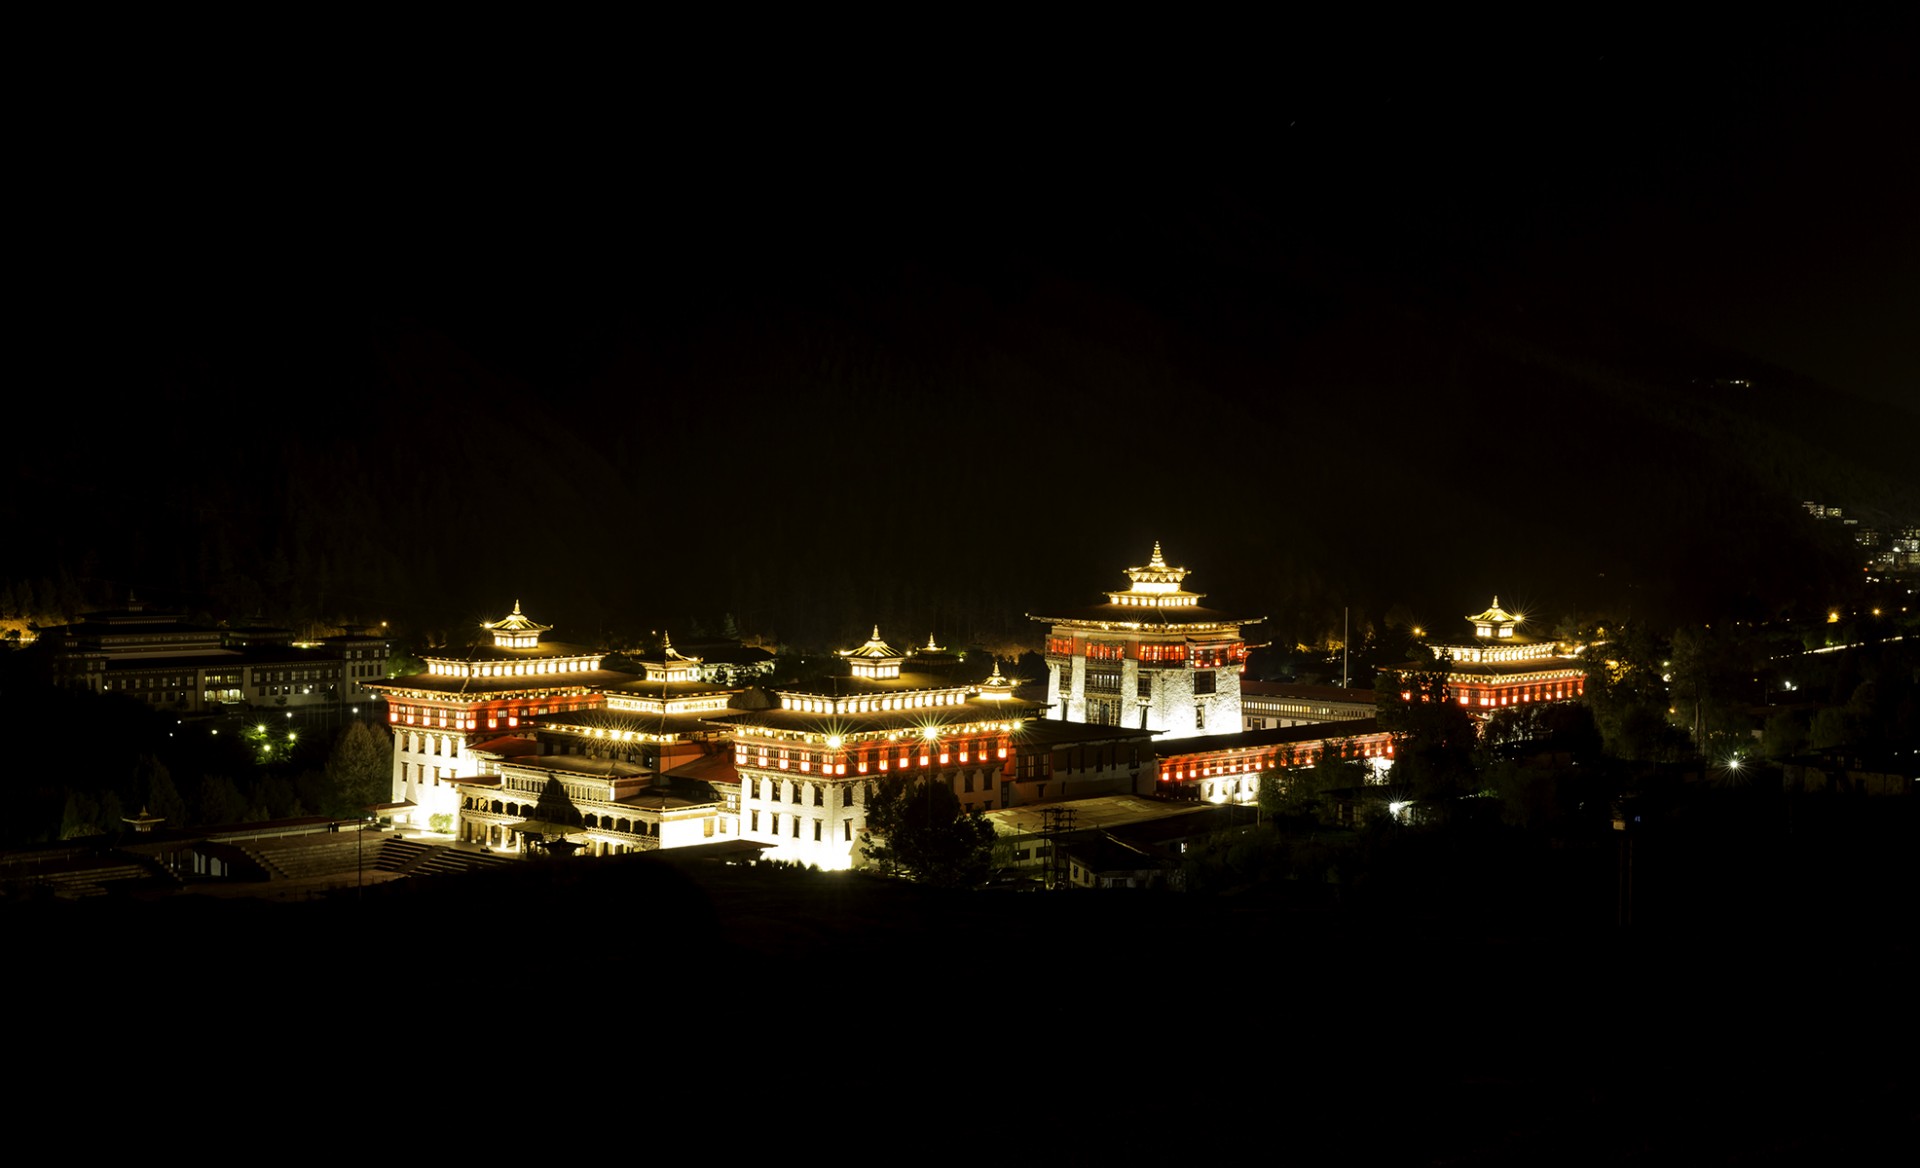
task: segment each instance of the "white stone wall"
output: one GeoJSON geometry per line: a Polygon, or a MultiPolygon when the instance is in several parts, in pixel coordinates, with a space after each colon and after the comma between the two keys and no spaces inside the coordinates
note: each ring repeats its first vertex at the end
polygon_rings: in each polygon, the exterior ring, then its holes
{"type": "Polygon", "coordinates": [[[806,774],[741,767],[739,837],[773,845],[765,858],[816,865],[825,870],[842,870],[854,866],[856,850],[865,824],[865,779],[839,778],[825,780],[806,774]],[[812,796],[816,787],[824,788],[824,803],[816,806],[812,796]],[[821,839],[814,840],[813,824],[820,823],[821,839]],[[802,801],[792,802],[796,784],[802,801]],[[846,805],[846,791],[852,791],[852,806],[846,805]],[[796,817],[801,826],[798,838],[794,833],[796,817]]]}
{"type": "Polygon", "coordinates": [[[1086,660],[1082,657],[1050,657],[1049,701],[1055,705],[1050,717],[1073,722],[1084,722],[1086,717],[1085,688],[1086,660]]]}
{"type": "Polygon", "coordinates": [[[457,815],[459,810],[458,781],[475,773],[465,733],[440,729],[422,729],[400,725],[393,728],[394,739],[392,781],[392,799],[396,802],[411,800],[417,807],[403,818],[417,827],[425,828],[431,816],[437,814],[457,815]],[[441,770],[438,782],[433,778],[436,766],[441,770]]]}

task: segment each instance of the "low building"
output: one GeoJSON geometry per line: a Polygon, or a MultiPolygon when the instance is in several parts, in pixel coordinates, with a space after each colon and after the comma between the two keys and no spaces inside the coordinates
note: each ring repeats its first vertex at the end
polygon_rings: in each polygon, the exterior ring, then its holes
{"type": "Polygon", "coordinates": [[[194,624],[181,615],[130,604],[126,609],[85,613],[79,622],[42,633],[35,650],[45,654],[54,683],[119,694],[183,716],[263,709],[297,711],[329,709],[372,697],[360,683],[372,668],[385,669],[386,645],[380,638],[360,638],[351,643],[293,643],[289,629],[233,628],[194,624]]]}
{"type": "Polygon", "coordinates": [[[1377,713],[1377,698],[1374,691],[1336,686],[1242,680],[1240,685],[1243,730],[1253,730],[1337,721],[1374,718],[1377,713]]]}
{"type": "Polygon", "coordinates": [[[1315,765],[1326,750],[1336,749],[1345,756],[1365,760],[1380,774],[1391,764],[1394,751],[1391,735],[1380,729],[1376,720],[1366,719],[1320,724],[1309,724],[1161,742],[1154,745],[1160,795],[1218,803],[1252,803],[1258,800],[1260,773],[1282,767],[1315,765]]]}

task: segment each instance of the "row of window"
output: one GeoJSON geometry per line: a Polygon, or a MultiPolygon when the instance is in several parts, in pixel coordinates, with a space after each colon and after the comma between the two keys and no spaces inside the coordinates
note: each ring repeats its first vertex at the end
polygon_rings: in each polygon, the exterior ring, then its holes
{"type": "Polygon", "coordinates": [[[445,754],[458,758],[460,737],[415,733],[417,732],[401,732],[398,737],[401,751],[424,755],[428,753],[428,744],[431,743],[431,753],[436,756],[445,754]]]}
{"type": "MultiPolygon", "coordinates": [[[[805,822],[799,814],[790,816],[792,839],[803,839],[803,827],[805,822]]],[[[810,819],[812,827],[812,841],[822,843],[824,836],[823,821],[818,818],[810,819]]],[[[781,812],[770,812],[771,835],[781,836],[781,812]]],[[[761,829],[761,812],[753,809],[750,813],[750,830],[758,833],[761,829]]],[[[850,818],[842,821],[843,839],[847,843],[852,841],[853,822],[850,818]]]]}
{"type": "MultiPolygon", "coordinates": [[[[749,778],[748,784],[748,797],[773,802],[781,802],[781,784],[780,780],[749,778]]],[[[813,806],[826,806],[826,786],[822,784],[805,784],[795,782],[787,784],[790,803],[803,804],[802,786],[811,788],[813,806]]],[[[840,788],[842,795],[841,806],[850,807],[854,805],[854,786],[848,783],[840,788]]]]}

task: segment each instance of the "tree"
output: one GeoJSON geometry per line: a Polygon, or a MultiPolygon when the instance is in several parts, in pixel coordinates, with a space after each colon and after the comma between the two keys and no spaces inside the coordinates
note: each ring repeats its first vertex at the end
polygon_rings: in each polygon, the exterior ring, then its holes
{"type": "Polygon", "coordinates": [[[391,740],[385,735],[371,730],[364,722],[352,721],[340,732],[325,768],[326,797],[320,809],[324,814],[347,817],[363,816],[368,805],[385,801],[391,791],[391,740]]]}
{"type": "Polygon", "coordinates": [[[243,822],[248,819],[249,807],[235,782],[228,777],[216,774],[203,776],[197,794],[197,822],[204,825],[222,825],[243,822]]]}
{"type": "Polygon", "coordinates": [[[917,881],[951,887],[967,887],[983,882],[990,870],[995,831],[979,811],[965,811],[948,784],[931,778],[915,781],[902,776],[889,776],[874,785],[867,803],[867,835],[861,851],[865,859],[883,871],[917,881]]]}
{"type": "Polygon", "coordinates": [[[1421,800],[1442,800],[1470,792],[1475,787],[1474,753],[1478,745],[1476,731],[1468,713],[1452,696],[1447,682],[1452,666],[1451,656],[1442,654],[1429,669],[1406,671],[1397,687],[1390,684],[1379,688],[1379,726],[1393,733],[1394,757],[1390,781],[1421,800]]]}
{"type": "Polygon", "coordinates": [[[1312,763],[1300,766],[1290,755],[1285,764],[1261,774],[1258,787],[1259,806],[1263,816],[1279,824],[1305,828],[1321,823],[1321,813],[1331,808],[1329,797],[1333,792],[1363,786],[1367,781],[1370,770],[1352,739],[1328,740],[1312,763]]]}
{"type": "Polygon", "coordinates": [[[189,821],[186,804],[174,783],[166,766],[152,755],[142,755],[135,766],[135,785],[144,810],[165,820],[167,825],[174,828],[184,827],[189,821]]]}

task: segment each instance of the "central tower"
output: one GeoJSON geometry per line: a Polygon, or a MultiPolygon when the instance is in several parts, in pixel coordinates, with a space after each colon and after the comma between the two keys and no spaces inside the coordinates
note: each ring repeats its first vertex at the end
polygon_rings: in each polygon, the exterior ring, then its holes
{"type": "Polygon", "coordinates": [[[1241,629],[1265,618],[1240,618],[1200,605],[1205,595],[1185,589],[1186,568],[1169,566],[1157,541],[1148,564],[1125,569],[1130,586],[1107,593],[1109,602],[1059,616],[1028,614],[1050,626],[1047,648],[1049,718],[1147,729],[1171,738],[1241,731],[1240,678],[1248,650],[1241,629]]]}

